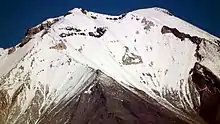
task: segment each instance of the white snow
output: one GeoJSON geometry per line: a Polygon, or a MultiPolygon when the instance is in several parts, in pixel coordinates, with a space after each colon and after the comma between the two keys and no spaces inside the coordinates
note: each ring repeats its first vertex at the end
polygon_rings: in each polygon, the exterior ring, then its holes
{"type": "MultiPolygon", "coordinates": [[[[0,82],[4,82],[4,84],[0,85],[0,89],[6,89],[11,98],[18,87],[27,82],[31,87],[25,89],[25,95],[26,99],[23,99],[22,112],[28,107],[29,103],[34,96],[36,90],[40,90],[44,97],[44,101],[42,107],[65,100],[79,93],[80,89],[93,74],[95,69],[99,69],[116,80],[124,86],[132,86],[142,90],[159,101],[168,102],[163,96],[165,89],[177,91],[179,99],[185,98],[187,103],[193,108],[192,100],[187,97],[189,93],[188,84],[189,71],[197,60],[194,56],[196,47],[188,38],[182,41],[172,34],[161,34],[161,29],[163,25],[176,28],[180,31],[187,33],[193,36],[199,36],[210,40],[217,39],[217,38],[195,27],[184,21],[173,16],[170,16],[160,11],[156,11],[155,8],[137,10],[129,13],[123,19],[115,20],[109,20],[105,17],[120,17],[88,12],[85,16],[80,9],[75,9],[69,12],[73,13],[63,17],[51,27],[48,33],[41,38],[42,32],[37,33],[31,41],[21,48],[16,48],[16,51],[10,55],[0,49],[0,55],[4,53],[0,59],[0,74],[1,78],[0,82]],[[122,59],[125,53],[131,57],[140,56],[142,61],[140,64],[137,58],[135,60],[136,64],[123,65],[122,59]],[[98,27],[106,27],[107,30],[102,37],[98,38],[89,36],[89,32],[95,32],[98,27]],[[68,47],[63,50],[50,49],[50,47],[62,42],[68,47]],[[144,24],[141,22],[143,18],[154,23],[149,30],[144,29],[144,24]],[[61,38],[59,35],[62,33],[85,33],[86,36],[80,35],[73,35],[61,38]],[[68,26],[82,30],[79,32],[64,29],[68,26]],[[29,74],[30,80],[24,80],[26,74],[29,74]],[[24,71],[19,71],[20,66],[24,67],[24,71]],[[97,19],[92,19],[91,15],[97,16],[97,19]],[[160,96],[155,95],[156,90],[160,96]],[[179,95],[183,92],[183,96],[179,95]],[[182,86],[180,81],[182,81],[182,86]]],[[[219,53],[218,55],[210,44],[210,47],[203,47],[201,53],[207,58],[203,62],[206,66],[213,70],[220,77],[219,53]],[[209,49],[209,51],[204,50],[209,49]]],[[[52,18],[46,21],[53,21],[52,18]]],[[[85,92],[90,94],[90,91],[85,92]]]]}

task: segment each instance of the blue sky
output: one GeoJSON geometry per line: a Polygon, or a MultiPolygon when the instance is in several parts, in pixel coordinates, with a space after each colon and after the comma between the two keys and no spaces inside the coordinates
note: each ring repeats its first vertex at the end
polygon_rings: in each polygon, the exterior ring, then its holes
{"type": "Polygon", "coordinates": [[[30,28],[40,23],[46,19],[50,17],[54,17],[62,15],[66,13],[67,11],[77,7],[78,8],[83,8],[92,11],[103,13],[116,15],[133,10],[141,8],[158,7],[165,8],[169,10],[175,15],[209,32],[210,33],[220,37],[220,0],[4,0],[6,1],[0,0],[0,9],[1,7],[0,15],[1,19],[0,24],[0,47],[9,47],[14,45],[18,43],[24,36],[24,34],[28,28],[30,28]]]}

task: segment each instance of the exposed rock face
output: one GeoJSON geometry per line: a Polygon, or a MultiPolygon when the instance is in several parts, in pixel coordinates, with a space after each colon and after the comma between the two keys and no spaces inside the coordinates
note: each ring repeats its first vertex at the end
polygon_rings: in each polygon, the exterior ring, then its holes
{"type": "Polygon", "coordinates": [[[99,27],[95,29],[97,30],[94,32],[90,32],[88,33],[89,35],[90,36],[98,38],[102,37],[107,30],[105,30],[107,29],[103,27],[99,27]]]}
{"type": "Polygon", "coordinates": [[[123,14],[117,17],[106,17],[107,20],[114,20],[114,21],[123,19],[126,15],[127,14],[123,14]]]}
{"type": "Polygon", "coordinates": [[[98,18],[95,16],[91,16],[91,18],[96,19],[98,18]]]}
{"type": "Polygon", "coordinates": [[[188,34],[183,33],[179,31],[177,31],[179,30],[175,28],[171,28],[167,26],[163,26],[161,32],[163,34],[169,33],[173,33],[176,37],[180,38],[182,41],[186,38],[188,38],[194,43],[198,45],[200,44],[202,40],[206,40],[203,38],[201,38],[197,36],[191,36],[188,34]]]}
{"type": "Polygon", "coordinates": [[[87,14],[87,10],[83,9],[81,9],[81,12],[86,15],[87,14]]]}
{"type": "Polygon", "coordinates": [[[67,47],[64,42],[60,42],[62,43],[59,43],[56,45],[49,48],[52,49],[63,50],[67,48],[67,47]]]}
{"type": "Polygon", "coordinates": [[[57,19],[53,19],[52,21],[46,21],[43,23],[33,28],[28,29],[26,33],[25,34],[25,38],[22,40],[21,41],[19,45],[17,46],[22,47],[32,39],[32,36],[38,33],[43,30],[45,30],[43,34],[42,35],[42,36],[46,34],[47,33],[49,32],[47,31],[52,25],[58,21],[59,21],[59,18],[55,18],[57,19]]]}
{"type": "MultiPolygon", "coordinates": [[[[191,70],[190,72],[191,76],[191,81],[195,84],[198,91],[199,91],[200,97],[200,101],[201,105],[196,108],[195,109],[204,120],[211,124],[216,124],[220,123],[219,119],[218,119],[220,116],[219,117],[220,112],[218,108],[220,107],[220,80],[211,70],[206,67],[202,65],[198,62],[196,62],[194,66],[191,70]]],[[[186,38],[187,38],[193,43],[197,45],[195,53],[195,57],[197,57],[197,61],[201,61],[203,57],[202,56],[199,52],[200,44],[203,41],[207,41],[206,39],[195,36],[191,36],[188,34],[187,34],[180,32],[175,28],[170,28],[164,25],[161,31],[162,34],[171,33],[172,33],[177,37],[181,39],[182,41],[186,38]]]]}
{"type": "Polygon", "coordinates": [[[219,116],[220,112],[218,108],[220,107],[220,79],[214,74],[206,67],[196,62],[190,73],[192,77],[192,82],[196,84],[197,90],[199,91],[200,95],[200,100],[201,104],[198,110],[199,115],[206,121],[210,123],[211,124],[216,124],[220,123],[220,121],[219,116]]]}
{"type": "Polygon", "coordinates": [[[33,28],[28,29],[26,33],[25,32],[25,36],[29,36],[29,37],[34,35],[35,34],[36,34],[41,31],[45,29],[49,29],[51,26],[52,25],[58,21],[59,21],[59,19],[55,19],[52,21],[47,21],[41,24],[40,25],[33,28]]]}
{"type": "Polygon", "coordinates": [[[195,56],[199,62],[200,61],[201,61],[203,57],[201,55],[199,52],[199,50],[200,46],[199,46],[202,41],[206,40],[206,39],[198,37],[199,36],[191,36],[188,34],[184,34],[186,33],[181,32],[177,29],[175,28],[171,28],[167,26],[163,26],[161,30],[161,33],[164,34],[168,33],[172,33],[182,41],[186,38],[187,38],[193,43],[197,45],[197,47],[195,51],[195,56]]]}
{"type": "Polygon", "coordinates": [[[126,45],[125,47],[125,53],[123,57],[122,56],[122,61],[123,65],[127,65],[138,64],[143,63],[141,56],[137,55],[135,55],[135,54],[130,52],[128,47],[126,45]]]}
{"type": "Polygon", "coordinates": [[[170,29],[168,26],[163,26],[161,30],[161,33],[164,34],[168,33],[172,33],[171,27],[170,29]]]}
{"type": "Polygon", "coordinates": [[[17,46],[22,47],[32,39],[31,37],[27,36],[20,42],[21,43],[17,46]]]}
{"type": "Polygon", "coordinates": [[[171,15],[169,16],[173,16],[173,14],[167,10],[165,9],[159,8],[155,8],[155,10],[163,12],[166,14],[171,15]]]}
{"type": "Polygon", "coordinates": [[[62,33],[59,35],[61,38],[65,38],[66,37],[79,35],[84,36],[89,36],[97,38],[99,38],[103,36],[107,30],[106,27],[94,27],[95,30],[93,31],[86,32],[85,30],[83,31],[80,29],[75,28],[71,27],[66,27],[65,30],[69,31],[66,33],[62,33]]]}
{"type": "Polygon", "coordinates": [[[13,47],[12,48],[8,50],[8,54],[12,54],[16,49],[17,48],[13,47]]]}
{"type": "Polygon", "coordinates": [[[145,18],[143,18],[141,22],[142,23],[144,24],[144,30],[146,30],[146,32],[150,30],[151,28],[151,27],[155,26],[153,22],[151,21],[149,21],[145,18]]]}

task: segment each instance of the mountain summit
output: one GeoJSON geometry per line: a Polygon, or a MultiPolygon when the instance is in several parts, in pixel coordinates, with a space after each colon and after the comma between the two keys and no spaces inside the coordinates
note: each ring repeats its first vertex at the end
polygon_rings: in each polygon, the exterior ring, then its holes
{"type": "Polygon", "coordinates": [[[166,10],[159,8],[150,8],[148,9],[141,9],[117,16],[113,16],[96,13],[81,9],[73,9],[63,16],[47,20],[33,28],[28,29],[23,40],[16,46],[6,49],[0,49],[0,124],[207,124],[220,124],[220,39],[176,17],[166,10]]]}

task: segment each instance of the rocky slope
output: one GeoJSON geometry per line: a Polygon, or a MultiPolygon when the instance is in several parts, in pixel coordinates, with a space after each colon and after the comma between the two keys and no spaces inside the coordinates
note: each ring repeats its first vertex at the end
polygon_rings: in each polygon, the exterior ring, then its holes
{"type": "Polygon", "coordinates": [[[11,48],[0,50],[0,124],[99,124],[145,124],[149,123],[158,124],[204,124],[220,124],[220,43],[219,38],[215,37],[176,17],[166,10],[159,8],[151,8],[138,10],[117,16],[112,16],[91,12],[81,9],[74,9],[70,11],[65,15],[57,18],[49,19],[38,25],[28,30],[23,40],[17,45],[11,48]]]}

